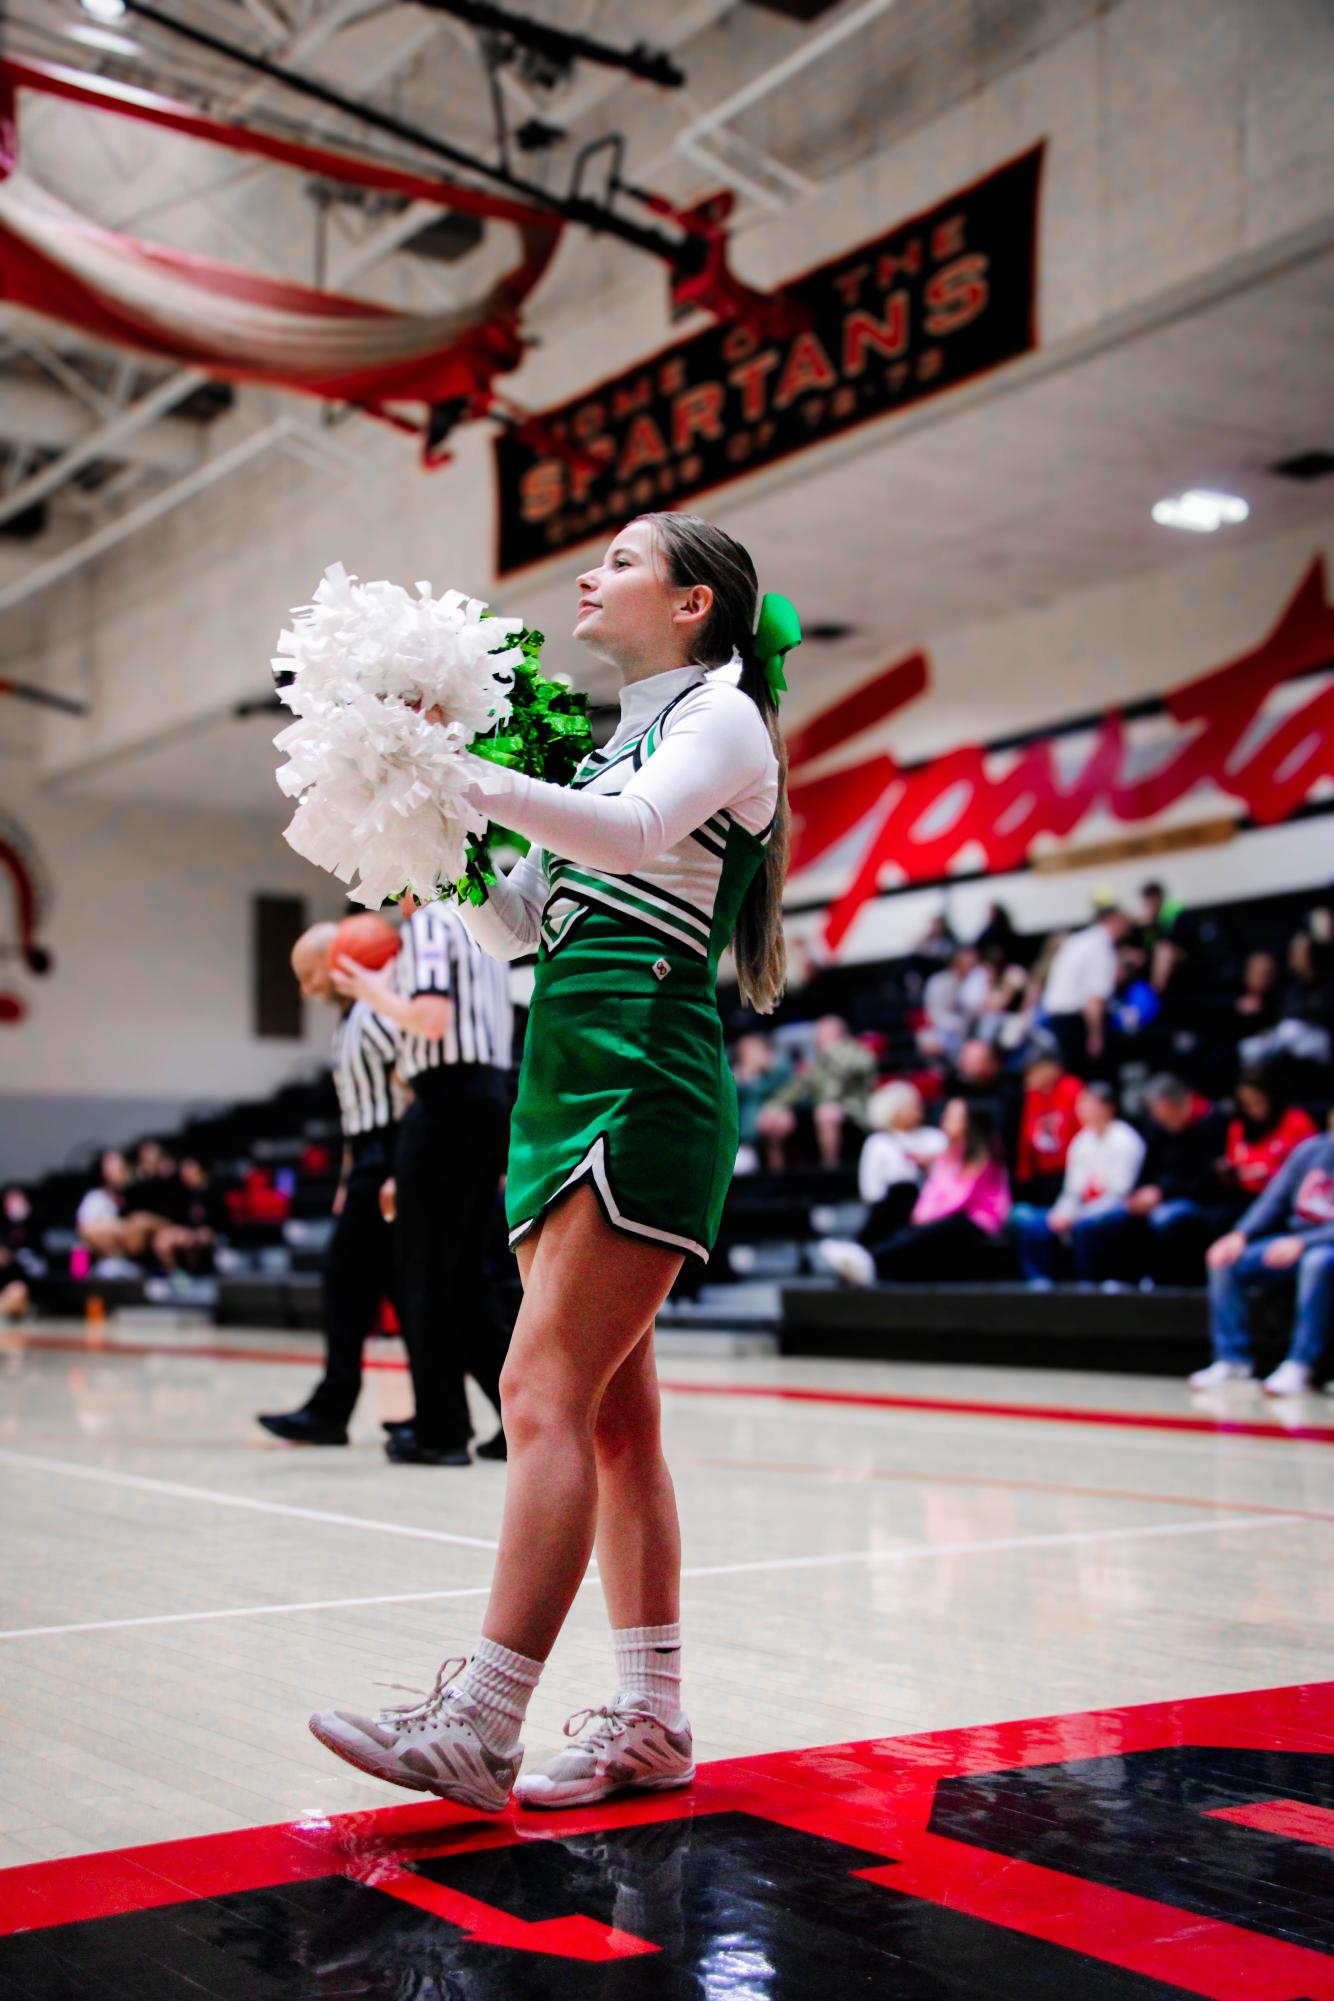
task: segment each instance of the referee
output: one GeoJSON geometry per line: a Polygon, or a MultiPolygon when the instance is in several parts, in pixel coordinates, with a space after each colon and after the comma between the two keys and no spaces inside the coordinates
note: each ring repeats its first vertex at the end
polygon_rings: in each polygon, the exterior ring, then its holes
{"type": "MultiPolygon", "coordinates": [[[[400,1028],[399,1074],[414,1097],[400,1124],[395,1153],[397,1303],[411,1366],[416,1405],[414,1425],[392,1429],[385,1451],[392,1461],[467,1466],[471,1424],[463,1377],[466,1369],[500,1414],[499,1376],[508,1338],[491,1305],[482,1267],[508,1140],[512,1023],[507,967],[480,950],[450,904],[435,902],[415,910],[404,927],[395,972],[375,973],[345,958],[333,970],[333,982],[343,995],[366,1001],[400,1028]]],[[[477,1450],[480,1456],[502,1458],[506,1450],[502,1431],[477,1450]]]]}
{"type": "MultiPolygon", "coordinates": [[[[363,1000],[344,1000],[333,1043],[333,1071],[344,1141],[341,1178],[332,1209],[336,1220],[327,1250],[324,1271],[325,1374],[304,1407],[288,1414],[260,1415],[259,1423],[281,1439],[315,1445],[347,1445],[348,1424],[361,1389],[363,1341],[377,1323],[382,1299],[393,1294],[393,1231],[381,1212],[380,1189],[392,1170],[395,1111],[391,1073],[398,1058],[398,1029],[363,1000]]],[[[321,922],[304,932],[292,950],[292,966],[304,997],[339,1001],[332,977],[330,950],[337,925],[321,922]]]]}

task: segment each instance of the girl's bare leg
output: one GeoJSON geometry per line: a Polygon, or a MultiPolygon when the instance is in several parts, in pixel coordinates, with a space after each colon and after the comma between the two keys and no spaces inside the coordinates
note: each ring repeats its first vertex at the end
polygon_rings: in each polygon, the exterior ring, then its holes
{"type": "Polygon", "coordinates": [[[660,1441],[660,1398],[650,1326],[618,1370],[603,1395],[594,1438],[598,1480],[596,1551],[600,1578],[612,1629],[673,1624],[680,1616],[681,1540],[675,1493],[660,1441]]]}
{"type": "MultiPolygon", "coordinates": [[[[483,1631],[487,1638],[533,1660],[546,1660],[587,1569],[598,1526],[600,1477],[605,1463],[610,1481],[609,1502],[632,1487],[631,1462],[648,1471],[660,1516],[666,1473],[646,1444],[650,1414],[645,1378],[653,1360],[646,1334],[680,1267],[681,1254],[615,1231],[607,1224],[590,1188],[573,1190],[544,1220],[534,1249],[519,1248],[525,1293],[501,1380],[502,1412],[509,1453],[500,1546],[483,1631]],[[642,1343],[646,1347],[609,1406],[601,1445],[598,1437],[605,1393],[642,1343]]],[[[680,1565],[673,1506],[670,1533],[635,1531],[612,1548],[613,1619],[621,1619],[621,1599],[631,1602],[658,1545],[680,1565]]],[[[650,1424],[656,1448],[655,1409],[650,1424]]]]}

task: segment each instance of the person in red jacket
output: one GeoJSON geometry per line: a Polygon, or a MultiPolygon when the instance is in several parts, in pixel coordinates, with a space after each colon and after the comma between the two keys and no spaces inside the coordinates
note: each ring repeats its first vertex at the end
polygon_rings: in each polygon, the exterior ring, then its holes
{"type": "Polygon", "coordinates": [[[1081,1080],[1065,1071],[1056,1038],[1039,1034],[1029,1046],[1014,1175],[1016,1197],[1032,1206],[1044,1207],[1055,1200],[1061,1189],[1069,1146],[1080,1128],[1076,1109],[1083,1087],[1081,1080]]]}
{"type": "Polygon", "coordinates": [[[1290,1104],[1280,1077],[1271,1069],[1255,1067],[1243,1071],[1235,1092],[1236,1115],[1228,1126],[1225,1155],[1226,1177],[1239,1194],[1249,1201],[1264,1191],[1295,1148],[1318,1132],[1315,1124],[1306,1111],[1290,1104]]]}

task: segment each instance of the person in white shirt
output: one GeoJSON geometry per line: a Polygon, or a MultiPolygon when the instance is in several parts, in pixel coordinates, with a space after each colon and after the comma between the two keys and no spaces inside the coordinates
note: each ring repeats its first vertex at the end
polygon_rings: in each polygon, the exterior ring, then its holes
{"type": "Polygon", "coordinates": [[[1040,1014],[1041,1025],[1050,1029],[1060,1042],[1067,1069],[1085,1075],[1090,1064],[1098,1062],[1104,1053],[1107,1010],[1118,980],[1117,948],[1132,928],[1128,916],[1115,905],[1106,905],[1091,924],[1067,937],[1055,952],[1043,991],[1040,1014]]]}
{"type": "Polygon", "coordinates": [[[1070,1146],[1062,1191],[1049,1211],[1023,1204],[1016,1205],[1011,1218],[1021,1268],[1025,1279],[1050,1281],[1073,1270],[1077,1279],[1089,1276],[1081,1270],[1080,1241],[1077,1226],[1083,1219],[1115,1205],[1133,1189],[1143,1162],[1146,1145],[1141,1135],[1118,1115],[1113,1087],[1097,1082],[1086,1085],[1075,1106],[1080,1128],[1070,1146]]]}

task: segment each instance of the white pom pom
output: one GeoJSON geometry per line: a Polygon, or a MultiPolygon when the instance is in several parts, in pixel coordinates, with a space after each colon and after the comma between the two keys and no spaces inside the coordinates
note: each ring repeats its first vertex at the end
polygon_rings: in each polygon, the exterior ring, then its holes
{"type": "Polygon", "coordinates": [[[336,562],[327,569],[309,604],[293,610],[293,627],[279,635],[274,669],[293,676],[279,697],[297,718],[273,740],[289,760],[276,774],[281,791],[299,802],[284,837],[299,854],[353,886],[351,897],[373,909],[408,886],[423,901],[434,895],[436,883],[464,873],[467,836],[484,831],[485,819],[463,798],[468,782],[460,756],[473,737],[506,720],[520,648],[503,644],[523,621],[484,617],[486,605],[455,590],[433,599],[429,584],[417,583],[417,597],[386,581],[361,584],[336,562]],[[444,723],[427,723],[426,710],[440,710],[444,723]]]}

